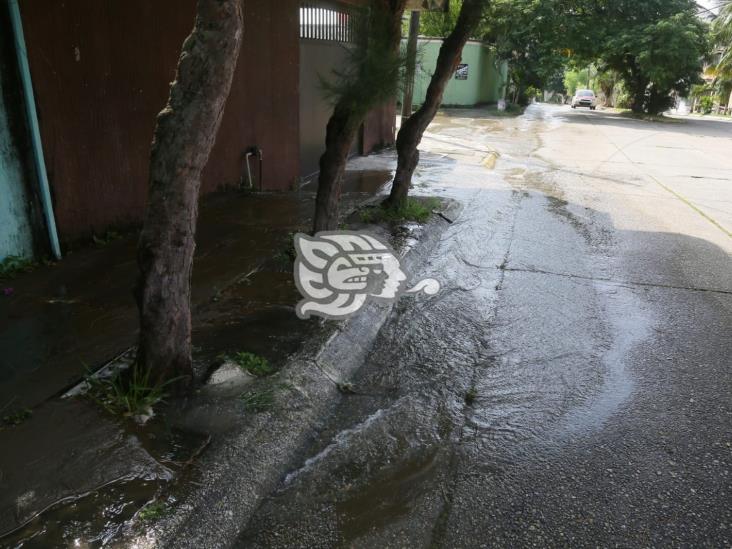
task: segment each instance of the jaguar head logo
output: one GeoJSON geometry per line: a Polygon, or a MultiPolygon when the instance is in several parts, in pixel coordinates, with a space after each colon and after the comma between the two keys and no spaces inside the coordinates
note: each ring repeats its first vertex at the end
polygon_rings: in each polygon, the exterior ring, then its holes
{"type": "Polygon", "coordinates": [[[303,298],[296,307],[297,316],[304,319],[314,315],[331,319],[343,319],[359,310],[369,298],[395,300],[403,293],[424,291],[429,294],[437,293],[439,286],[436,280],[428,279],[410,290],[403,289],[408,276],[402,270],[398,257],[390,247],[374,236],[348,231],[322,232],[313,237],[300,233],[295,236],[295,247],[297,254],[294,268],[295,282],[303,298]]]}

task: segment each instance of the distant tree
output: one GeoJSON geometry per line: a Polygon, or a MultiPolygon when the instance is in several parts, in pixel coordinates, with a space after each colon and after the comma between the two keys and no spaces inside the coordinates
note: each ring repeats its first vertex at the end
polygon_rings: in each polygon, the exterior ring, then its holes
{"type": "Polygon", "coordinates": [[[575,55],[588,61],[596,61],[601,72],[614,71],[628,93],[632,109],[637,112],[660,113],[671,105],[673,92],[684,95],[694,83],[698,82],[703,60],[708,53],[706,24],[696,16],[697,8],[694,0],[610,0],[563,0],[570,6],[567,45],[575,55]]]}
{"type": "Polygon", "coordinates": [[[526,92],[528,87],[543,89],[556,88],[557,78],[563,71],[568,59],[568,35],[567,30],[571,21],[567,15],[567,9],[560,0],[495,0],[486,14],[485,21],[481,28],[485,40],[495,45],[498,58],[508,62],[510,87],[512,91],[511,100],[516,103],[526,103],[528,99],[526,92]]]}
{"type": "Polygon", "coordinates": [[[421,17],[420,24],[420,35],[429,37],[442,38],[448,36],[455,26],[462,6],[463,0],[451,0],[448,5],[448,10],[444,11],[424,12],[421,17]]]}
{"type": "Polygon", "coordinates": [[[140,326],[137,365],[151,374],[149,378],[154,384],[180,376],[190,381],[192,372],[191,359],[191,315],[190,306],[191,278],[201,176],[216,138],[239,54],[243,26],[241,0],[198,0],[195,23],[192,31],[183,44],[175,79],[171,86],[167,105],[158,115],[153,139],[150,163],[148,203],[138,247],[139,276],[135,292],[139,310],[140,326]]]}
{"type": "Polygon", "coordinates": [[[564,85],[568,95],[573,96],[577,90],[583,86],[584,79],[582,79],[582,75],[580,71],[572,70],[570,69],[565,72],[564,77],[564,85]]]}
{"type": "Polygon", "coordinates": [[[558,94],[567,94],[566,86],[564,84],[564,72],[563,67],[558,67],[554,74],[549,75],[546,80],[544,89],[549,92],[552,92],[558,94]]]}
{"type": "Polygon", "coordinates": [[[732,0],[728,0],[721,3],[719,15],[715,20],[712,26],[712,37],[715,45],[719,50],[720,58],[716,66],[718,73],[728,78],[732,78],[732,0]]]}
{"type": "MultiPolygon", "coordinates": [[[[447,11],[427,11],[423,12],[420,23],[420,34],[429,37],[445,38],[452,32],[456,25],[465,0],[449,0],[447,11]]],[[[475,25],[469,36],[470,39],[482,39],[486,32],[487,28],[487,22],[485,18],[481,18],[475,25]]]]}
{"type": "Polygon", "coordinates": [[[732,107],[732,0],[728,0],[720,5],[720,11],[712,26],[712,40],[719,55],[719,59],[714,68],[716,77],[716,83],[719,93],[719,99],[722,104],[726,103],[728,107],[732,107]]]}
{"type": "Polygon", "coordinates": [[[488,18],[488,38],[496,44],[500,58],[508,60],[515,100],[522,101],[528,86],[546,89],[553,75],[564,66],[578,67],[596,63],[602,72],[613,71],[629,93],[633,110],[658,113],[669,106],[673,92],[684,94],[698,80],[703,57],[708,53],[705,25],[696,15],[697,6],[693,0],[549,0],[495,0],[488,18]]]}
{"type": "Polygon", "coordinates": [[[342,180],[349,152],[360,125],[370,110],[397,96],[400,74],[405,62],[400,50],[402,19],[407,0],[371,0],[367,9],[356,17],[356,44],[347,50],[348,60],[346,70],[335,72],[332,79],[323,81],[326,94],[332,100],[334,107],[326,129],[326,149],[321,158],[313,228],[313,232],[337,229],[342,180]]]}
{"type": "Polygon", "coordinates": [[[605,98],[605,107],[614,107],[615,91],[619,79],[617,73],[612,70],[608,70],[597,73],[597,82],[598,86],[605,98]]]}

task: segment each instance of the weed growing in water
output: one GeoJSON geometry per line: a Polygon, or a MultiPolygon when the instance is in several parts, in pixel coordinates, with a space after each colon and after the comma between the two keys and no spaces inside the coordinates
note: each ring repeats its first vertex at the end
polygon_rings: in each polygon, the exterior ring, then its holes
{"type": "Polygon", "coordinates": [[[127,417],[143,415],[150,415],[154,405],[164,400],[167,395],[165,387],[181,379],[175,378],[160,384],[152,383],[149,370],[142,372],[138,365],[134,365],[128,370],[119,370],[110,377],[106,378],[99,378],[92,376],[87,376],[86,381],[89,387],[87,395],[90,399],[112,414],[127,417]]]}
{"type": "Polygon", "coordinates": [[[274,396],[275,392],[273,388],[267,388],[269,389],[254,390],[244,393],[241,397],[244,403],[246,410],[256,413],[262,412],[271,409],[274,404],[274,396]]]}
{"type": "Polygon", "coordinates": [[[2,424],[6,426],[15,426],[19,425],[32,416],[32,410],[26,408],[22,408],[13,411],[6,415],[2,416],[2,424]]]}
{"type": "Polygon", "coordinates": [[[246,371],[255,376],[260,377],[266,376],[274,373],[274,370],[266,359],[253,353],[247,352],[238,352],[232,355],[224,355],[220,358],[233,362],[246,371]]]}
{"type": "Polygon", "coordinates": [[[140,510],[138,514],[138,518],[143,521],[147,521],[154,520],[160,518],[168,513],[168,509],[167,505],[163,502],[156,501],[149,504],[144,507],[140,510]]]}
{"type": "Polygon", "coordinates": [[[439,200],[432,198],[425,200],[419,200],[409,197],[404,205],[397,207],[372,206],[361,210],[360,215],[361,221],[365,223],[376,223],[383,222],[396,223],[406,221],[411,221],[422,223],[427,221],[432,213],[432,210],[439,206],[439,200]]]}

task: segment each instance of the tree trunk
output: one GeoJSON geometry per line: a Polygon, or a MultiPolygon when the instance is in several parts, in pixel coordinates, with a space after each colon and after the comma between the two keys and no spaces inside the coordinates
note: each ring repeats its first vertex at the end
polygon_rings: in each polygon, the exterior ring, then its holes
{"type": "MultiPolygon", "coordinates": [[[[350,96],[343,96],[336,104],[326,130],[326,149],[319,161],[320,168],[313,226],[313,233],[336,230],[338,226],[339,208],[342,180],[351,146],[359,128],[369,110],[377,105],[376,103],[364,105],[362,98],[355,99],[350,96]]],[[[401,39],[401,20],[407,0],[372,0],[371,5],[372,14],[376,10],[388,14],[388,49],[393,52],[398,52],[401,39]]],[[[368,67],[359,70],[359,80],[365,88],[373,77],[368,67]]],[[[373,17],[371,22],[377,21],[384,24],[381,18],[373,17]]]]}
{"type": "Polygon", "coordinates": [[[658,115],[665,111],[668,105],[668,97],[659,93],[655,85],[651,86],[646,109],[647,113],[653,115],[658,115]]]}
{"type": "Polygon", "coordinates": [[[424,103],[412,116],[402,123],[397,139],[398,164],[390,195],[385,202],[386,207],[400,207],[406,202],[413,174],[419,160],[418,146],[427,127],[433,119],[441,103],[445,87],[454,73],[461,58],[461,52],[470,35],[479,23],[482,11],[488,4],[488,0],[465,0],[462,6],[455,27],[445,39],[440,49],[435,70],[429,85],[424,103]]]}
{"type": "Polygon", "coordinates": [[[333,114],[329,120],[326,131],[326,151],[321,157],[319,163],[319,178],[313,232],[336,230],[338,226],[339,205],[341,193],[341,184],[346,165],[347,157],[358,129],[364,117],[356,114],[344,104],[339,103],[335,108],[333,114]]]}
{"type": "Polygon", "coordinates": [[[646,86],[643,84],[635,83],[632,92],[632,97],[631,110],[635,113],[641,114],[645,112],[646,104],[646,86]]]}
{"type": "Polygon", "coordinates": [[[402,110],[402,120],[405,120],[411,116],[413,107],[413,99],[415,78],[417,49],[420,24],[420,12],[415,10],[411,14],[407,49],[407,60],[402,110]]]}
{"type": "Polygon", "coordinates": [[[609,81],[605,80],[600,80],[600,85],[602,92],[605,97],[605,101],[604,106],[610,108],[614,107],[614,92],[616,83],[614,79],[609,81]]]}
{"type": "Polygon", "coordinates": [[[137,359],[138,366],[151,373],[151,382],[159,382],[179,376],[192,380],[190,289],[201,174],[215,141],[239,54],[243,24],[240,0],[198,0],[194,29],[184,42],[178,64],[176,78],[171,87],[167,106],[158,114],[151,152],[147,209],[138,247],[139,276],[135,292],[139,311],[140,329],[137,359]]]}

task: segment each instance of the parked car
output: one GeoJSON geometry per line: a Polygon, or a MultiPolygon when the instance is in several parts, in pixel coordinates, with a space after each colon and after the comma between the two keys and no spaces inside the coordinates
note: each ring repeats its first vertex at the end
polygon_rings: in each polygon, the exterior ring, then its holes
{"type": "Polygon", "coordinates": [[[572,100],[571,105],[572,108],[583,107],[588,107],[592,110],[595,110],[597,105],[597,98],[592,90],[580,89],[582,90],[577,90],[572,100]]]}

